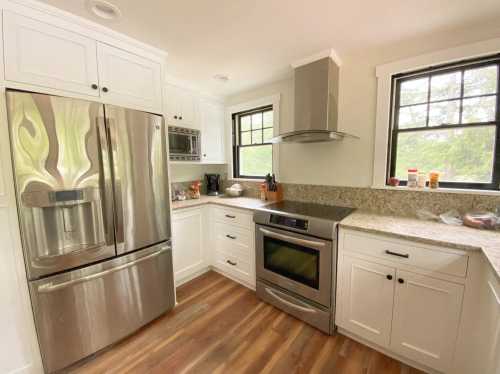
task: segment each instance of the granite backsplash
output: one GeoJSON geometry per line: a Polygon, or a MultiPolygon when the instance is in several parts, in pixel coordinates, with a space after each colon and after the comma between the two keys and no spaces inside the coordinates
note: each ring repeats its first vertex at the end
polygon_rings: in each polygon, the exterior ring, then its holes
{"type": "MultiPolygon", "coordinates": [[[[468,194],[426,191],[408,191],[384,189],[361,188],[295,184],[283,183],[284,194],[285,200],[291,200],[352,207],[379,213],[415,217],[418,209],[424,209],[436,214],[455,209],[462,213],[473,210],[482,210],[495,211],[500,205],[500,196],[468,194]]],[[[244,196],[259,197],[259,182],[243,182],[237,181],[245,187],[244,196]]],[[[225,182],[230,185],[233,181],[225,182]]]]}
{"type": "MultiPolygon", "coordinates": [[[[380,189],[296,184],[283,183],[284,199],[289,200],[353,207],[376,213],[415,217],[417,210],[424,209],[436,214],[440,214],[454,208],[461,213],[474,210],[482,210],[495,211],[500,205],[500,196],[439,192],[380,189]]],[[[259,198],[260,194],[260,182],[223,180],[222,189],[236,183],[242,184],[245,189],[243,196],[259,198]]],[[[187,189],[192,182],[172,183],[173,190],[187,189]]],[[[202,194],[205,189],[202,185],[202,194]]]]}

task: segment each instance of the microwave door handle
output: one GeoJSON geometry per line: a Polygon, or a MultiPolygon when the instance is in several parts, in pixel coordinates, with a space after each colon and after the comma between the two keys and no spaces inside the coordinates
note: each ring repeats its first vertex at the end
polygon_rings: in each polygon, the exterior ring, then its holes
{"type": "Polygon", "coordinates": [[[326,246],[324,242],[309,240],[294,237],[274,232],[263,228],[259,228],[260,232],[269,237],[281,240],[295,244],[315,248],[322,248],[326,246]]]}

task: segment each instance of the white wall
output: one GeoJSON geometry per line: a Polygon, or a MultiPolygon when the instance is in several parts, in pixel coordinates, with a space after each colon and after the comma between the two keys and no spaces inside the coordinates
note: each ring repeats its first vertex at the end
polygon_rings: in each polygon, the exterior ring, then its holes
{"type": "Polygon", "coordinates": [[[206,165],[174,164],[170,164],[170,183],[189,182],[195,180],[204,180],[204,173],[217,173],[223,175],[226,173],[227,169],[226,165],[206,165]]]}
{"type": "MultiPolygon", "coordinates": [[[[281,182],[342,186],[367,187],[372,184],[377,85],[375,73],[376,66],[401,59],[480,40],[487,38],[471,29],[469,34],[450,31],[438,37],[429,37],[404,43],[398,42],[392,47],[364,53],[363,55],[341,56],[342,64],[340,71],[339,126],[342,131],[359,136],[359,140],[347,138],[340,142],[308,144],[284,144],[280,146],[279,166],[281,182]]],[[[230,96],[226,100],[226,105],[230,106],[274,94],[281,94],[280,128],[281,132],[289,131],[293,123],[293,78],[269,84],[249,91],[230,96]]],[[[497,35],[500,36],[500,27],[497,35]]]]}

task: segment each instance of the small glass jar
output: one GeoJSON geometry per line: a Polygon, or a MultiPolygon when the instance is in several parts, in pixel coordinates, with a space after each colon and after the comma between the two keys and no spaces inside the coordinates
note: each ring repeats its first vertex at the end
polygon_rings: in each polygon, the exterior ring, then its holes
{"type": "Polygon", "coordinates": [[[416,168],[411,168],[407,170],[409,171],[408,172],[407,187],[410,188],[416,188],[418,184],[417,185],[418,171],[416,168]]]}
{"type": "Polygon", "coordinates": [[[440,173],[437,171],[431,171],[429,175],[429,188],[433,189],[437,189],[439,186],[439,179],[440,173]]]}
{"type": "Polygon", "coordinates": [[[425,188],[426,186],[427,181],[427,177],[426,173],[422,172],[419,172],[418,174],[418,178],[417,182],[418,188],[425,188]]]}

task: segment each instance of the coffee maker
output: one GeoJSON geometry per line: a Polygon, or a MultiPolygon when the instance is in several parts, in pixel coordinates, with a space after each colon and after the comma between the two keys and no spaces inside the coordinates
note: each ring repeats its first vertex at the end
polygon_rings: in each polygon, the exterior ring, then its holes
{"type": "Polygon", "coordinates": [[[218,174],[205,174],[205,178],[207,189],[207,195],[211,196],[215,196],[220,195],[220,175],[218,174]]]}

